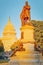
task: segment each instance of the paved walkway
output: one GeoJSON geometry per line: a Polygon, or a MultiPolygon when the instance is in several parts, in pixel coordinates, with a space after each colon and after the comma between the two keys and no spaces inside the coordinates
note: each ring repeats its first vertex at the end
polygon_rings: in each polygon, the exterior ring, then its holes
{"type": "Polygon", "coordinates": [[[15,57],[12,57],[12,60],[8,63],[12,65],[13,64],[14,65],[15,64],[15,65],[43,65],[43,56],[37,52],[34,51],[34,52],[22,52],[22,53],[20,52],[15,53],[19,55],[15,57]],[[24,55],[23,53],[25,53],[24,55]],[[13,60],[13,61],[12,61],[13,60]]]}
{"type": "Polygon", "coordinates": [[[28,47],[28,48],[25,46],[27,50],[26,51],[19,51],[16,53],[16,56],[15,55],[13,57],[11,57],[11,60],[8,63],[2,63],[2,64],[0,64],[0,65],[43,65],[43,56],[37,52],[33,50],[33,48],[30,46],[30,48],[28,47]],[[29,49],[28,48],[29,48],[29,49]]]}
{"type": "Polygon", "coordinates": [[[39,65],[43,65],[43,56],[37,52],[33,51],[35,52],[30,52],[24,51],[26,52],[22,51],[23,52],[20,51],[16,53],[18,55],[16,56],[11,57],[11,61],[10,59],[9,63],[5,63],[5,64],[4,63],[0,64],[1,65],[39,65]]]}

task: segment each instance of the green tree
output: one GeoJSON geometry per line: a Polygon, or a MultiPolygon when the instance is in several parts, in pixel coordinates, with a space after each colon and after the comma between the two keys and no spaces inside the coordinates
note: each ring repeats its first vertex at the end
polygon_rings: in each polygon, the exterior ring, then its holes
{"type": "Polygon", "coordinates": [[[4,52],[4,47],[1,39],[0,41],[0,52],[4,52]]]}

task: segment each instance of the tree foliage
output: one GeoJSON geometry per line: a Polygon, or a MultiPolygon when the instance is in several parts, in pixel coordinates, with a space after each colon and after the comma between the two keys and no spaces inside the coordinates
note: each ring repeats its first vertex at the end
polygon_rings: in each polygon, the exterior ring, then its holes
{"type": "Polygon", "coordinates": [[[4,52],[4,46],[2,42],[2,40],[0,40],[0,52],[4,52]]]}

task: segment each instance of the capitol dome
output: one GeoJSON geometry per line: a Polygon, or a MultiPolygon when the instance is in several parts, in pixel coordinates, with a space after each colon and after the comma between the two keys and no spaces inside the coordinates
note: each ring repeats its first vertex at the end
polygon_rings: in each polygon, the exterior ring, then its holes
{"type": "Polygon", "coordinates": [[[8,22],[5,27],[4,30],[2,38],[2,40],[4,47],[5,51],[10,51],[11,49],[10,48],[14,42],[15,42],[17,38],[16,35],[16,31],[13,25],[10,20],[10,19],[9,17],[8,22]]]}
{"type": "Polygon", "coordinates": [[[3,34],[9,34],[7,33],[12,34],[16,34],[15,28],[14,27],[10,20],[10,17],[9,17],[7,25],[5,26],[3,34]]]}

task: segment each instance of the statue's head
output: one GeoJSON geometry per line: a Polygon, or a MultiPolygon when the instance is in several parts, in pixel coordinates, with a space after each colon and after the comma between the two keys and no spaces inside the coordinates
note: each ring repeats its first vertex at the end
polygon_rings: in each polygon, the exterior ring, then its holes
{"type": "Polygon", "coordinates": [[[26,0],[25,5],[28,5],[28,1],[27,2],[26,0]]]}

